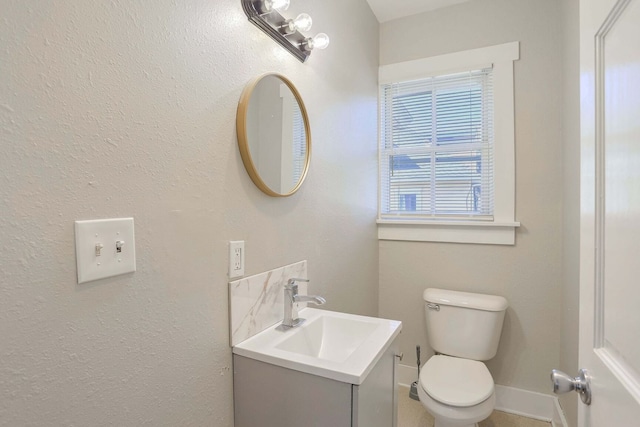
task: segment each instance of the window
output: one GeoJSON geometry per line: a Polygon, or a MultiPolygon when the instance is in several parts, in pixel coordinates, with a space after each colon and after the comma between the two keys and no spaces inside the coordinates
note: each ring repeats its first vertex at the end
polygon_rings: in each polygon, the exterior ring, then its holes
{"type": "Polygon", "coordinates": [[[514,219],[514,159],[513,60],[518,59],[518,42],[380,67],[380,144],[379,151],[380,193],[378,226],[380,239],[507,244],[514,244],[515,227],[519,225],[514,219]]]}
{"type": "Polygon", "coordinates": [[[454,218],[493,219],[493,99],[492,68],[440,76],[405,82],[381,85],[381,144],[380,148],[381,206],[381,218],[390,218],[401,216],[417,218],[454,218]],[[407,196],[412,196],[413,203],[406,204],[407,196]]]}

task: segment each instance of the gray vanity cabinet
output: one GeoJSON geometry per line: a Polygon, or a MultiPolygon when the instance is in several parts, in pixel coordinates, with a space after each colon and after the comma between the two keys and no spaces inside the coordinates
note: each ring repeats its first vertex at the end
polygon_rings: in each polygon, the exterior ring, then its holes
{"type": "Polygon", "coordinates": [[[352,427],[395,427],[397,422],[397,369],[398,359],[395,354],[398,354],[397,338],[379,360],[360,386],[352,385],[353,406],[352,411],[352,427]]]}
{"type": "Polygon", "coordinates": [[[351,384],[292,370],[234,354],[234,407],[235,427],[395,427],[397,422],[397,338],[386,350],[362,383],[358,385],[351,384]]]}

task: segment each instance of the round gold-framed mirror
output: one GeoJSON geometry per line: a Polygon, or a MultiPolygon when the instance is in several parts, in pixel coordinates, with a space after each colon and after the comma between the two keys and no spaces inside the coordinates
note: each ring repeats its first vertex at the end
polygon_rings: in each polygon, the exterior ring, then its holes
{"type": "Polygon", "coordinates": [[[254,184],[267,195],[275,197],[285,197],[294,194],[302,185],[309,169],[311,153],[311,138],[309,121],[306,109],[301,96],[291,81],[279,73],[267,73],[256,78],[249,82],[242,92],[238,107],[236,123],[239,149],[245,168],[254,184]]]}

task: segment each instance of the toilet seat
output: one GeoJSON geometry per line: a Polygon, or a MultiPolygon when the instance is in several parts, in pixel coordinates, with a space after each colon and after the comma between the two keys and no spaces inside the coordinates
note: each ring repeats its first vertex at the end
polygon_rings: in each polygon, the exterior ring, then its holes
{"type": "Polygon", "coordinates": [[[434,400],[443,404],[455,407],[468,407],[480,404],[493,395],[494,391],[494,383],[492,377],[484,363],[478,361],[442,355],[437,355],[430,358],[421,370],[420,379],[420,385],[427,394],[434,400]]]}

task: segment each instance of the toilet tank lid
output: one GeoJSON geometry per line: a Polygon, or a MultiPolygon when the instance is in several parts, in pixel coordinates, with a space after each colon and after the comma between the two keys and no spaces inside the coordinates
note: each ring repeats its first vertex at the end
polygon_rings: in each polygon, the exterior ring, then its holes
{"type": "Polygon", "coordinates": [[[424,289],[423,296],[424,301],[436,304],[463,307],[488,311],[502,311],[506,310],[508,303],[504,297],[498,296],[463,292],[432,288],[424,289]]]}

